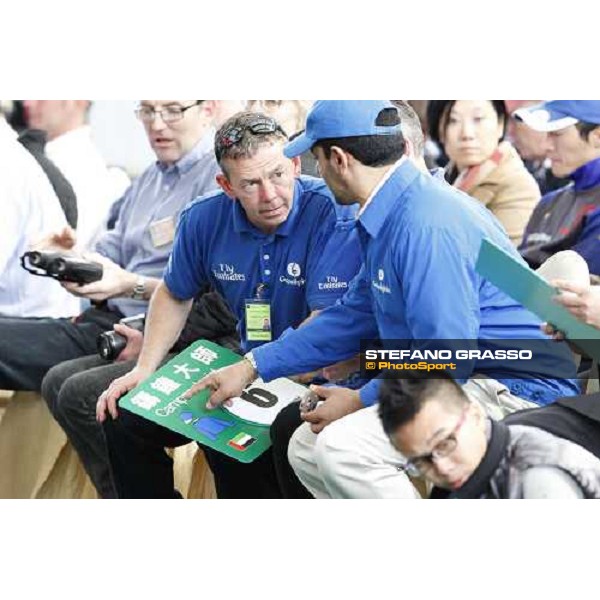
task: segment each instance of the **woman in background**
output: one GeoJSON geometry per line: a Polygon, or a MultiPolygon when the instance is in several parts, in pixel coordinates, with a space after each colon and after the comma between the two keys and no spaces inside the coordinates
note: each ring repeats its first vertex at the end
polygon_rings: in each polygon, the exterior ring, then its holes
{"type": "Polygon", "coordinates": [[[508,117],[504,101],[500,100],[433,100],[428,105],[428,127],[430,138],[439,144],[450,161],[446,168],[446,178],[452,185],[480,201],[493,213],[503,225],[514,245],[519,245],[530,216],[541,196],[537,183],[529,173],[515,149],[504,137],[508,117]]]}

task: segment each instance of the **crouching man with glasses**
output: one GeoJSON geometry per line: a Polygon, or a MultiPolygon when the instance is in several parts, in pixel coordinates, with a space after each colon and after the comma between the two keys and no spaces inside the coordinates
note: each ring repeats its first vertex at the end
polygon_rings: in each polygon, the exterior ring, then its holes
{"type": "Polygon", "coordinates": [[[597,395],[564,398],[551,405],[517,412],[500,421],[489,419],[479,403],[471,401],[463,389],[448,375],[415,374],[405,378],[385,380],[380,389],[378,413],[385,431],[393,445],[407,460],[404,469],[411,476],[421,476],[434,485],[431,498],[475,498],[510,499],[541,498],[600,498],[600,413],[597,395]]]}

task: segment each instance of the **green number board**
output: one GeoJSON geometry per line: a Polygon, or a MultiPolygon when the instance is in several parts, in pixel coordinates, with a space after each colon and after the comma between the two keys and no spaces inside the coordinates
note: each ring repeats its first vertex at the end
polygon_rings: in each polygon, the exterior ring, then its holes
{"type": "MultiPolygon", "coordinates": [[[[253,423],[243,419],[224,408],[209,410],[205,407],[209,393],[207,389],[185,400],[181,397],[192,385],[213,371],[240,361],[240,356],[209,341],[199,340],[175,357],[149,378],[118,401],[121,407],[245,463],[251,463],[270,447],[269,425],[253,423]]],[[[305,388],[292,384],[300,390],[305,388]]]]}

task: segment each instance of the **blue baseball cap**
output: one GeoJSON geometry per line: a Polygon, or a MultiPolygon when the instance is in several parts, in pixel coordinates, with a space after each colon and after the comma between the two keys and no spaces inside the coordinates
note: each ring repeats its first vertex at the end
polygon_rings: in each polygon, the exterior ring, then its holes
{"type": "Polygon", "coordinates": [[[376,125],[378,115],[383,109],[397,109],[389,100],[351,100],[326,100],[316,102],[309,113],[305,131],[285,146],[284,153],[289,159],[300,155],[309,150],[320,140],[332,138],[342,138],[358,136],[383,135],[393,135],[401,132],[401,124],[389,126],[376,125]]]}
{"type": "Polygon", "coordinates": [[[512,115],[536,131],[549,132],[560,130],[582,121],[600,125],[600,100],[552,100],[534,106],[518,109],[512,115]]]}

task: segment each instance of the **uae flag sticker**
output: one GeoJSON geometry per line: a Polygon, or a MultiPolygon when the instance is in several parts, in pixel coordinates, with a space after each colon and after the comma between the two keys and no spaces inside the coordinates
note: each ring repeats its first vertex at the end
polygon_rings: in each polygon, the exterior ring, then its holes
{"type": "Polygon", "coordinates": [[[228,445],[239,451],[244,451],[256,441],[256,438],[242,432],[229,441],[228,445]]]}

